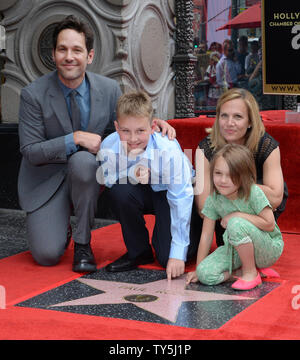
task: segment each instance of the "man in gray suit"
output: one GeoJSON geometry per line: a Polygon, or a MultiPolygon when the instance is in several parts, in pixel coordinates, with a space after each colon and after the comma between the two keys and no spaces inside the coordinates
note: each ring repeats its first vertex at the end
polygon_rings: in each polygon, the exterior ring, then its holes
{"type": "MultiPolygon", "coordinates": [[[[23,156],[19,174],[18,185],[19,200],[21,207],[27,212],[27,231],[29,247],[34,259],[41,265],[50,266],[58,263],[70,241],[70,216],[73,210],[78,223],[73,236],[75,245],[74,249],[73,272],[90,272],[96,270],[96,264],[90,244],[91,234],[100,188],[96,180],[96,171],[99,165],[95,156],[104,137],[114,130],[114,125],[116,104],[121,92],[118,83],[111,79],[86,71],[87,65],[92,63],[94,55],[93,44],[93,33],[89,27],[73,16],[68,16],[55,29],[53,37],[53,57],[57,70],[43,76],[22,89],[20,102],[19,125],[20,150],[23,156]]],[[[166,122],[159,121],[164,133],[170,129],[166,122]]]]}

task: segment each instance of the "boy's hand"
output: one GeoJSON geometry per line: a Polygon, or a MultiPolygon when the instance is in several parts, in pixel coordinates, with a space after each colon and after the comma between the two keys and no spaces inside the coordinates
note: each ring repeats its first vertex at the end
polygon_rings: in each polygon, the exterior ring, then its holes
{"type": "Polygon", "coordinates": [[[180,275],[184,274],[185,268],[185,262],[182,260],[171,258],[168,261],[166,269],[167,277],[168,280],[170,280],[173,278],[179,277],[180,275]]]}
{"type": "Polygon", "coordinates": [[[169,140],[174,140],[176,137],[176,130],[166,121],[159,119],[155,118],[157,119],[155,119],[157,123],[156,130],[157,132],[161,132],[163,137],[164,136],[167,134],[169,140]]]}
{"type": "Polygon", "coordinates": [[[194,272],[189,272],[186,277],[186,284],[198,282],[199,281],[197,276],[196,271],[192,271],[194,272]]]}
{"type": "Polygon", "coordinates": [[[136,179],[137,179],[139,183],[144,184],[148,184],[150,175],[150,169],[142,165],[138,165],[135,169],[135,173],[136,179]]]}

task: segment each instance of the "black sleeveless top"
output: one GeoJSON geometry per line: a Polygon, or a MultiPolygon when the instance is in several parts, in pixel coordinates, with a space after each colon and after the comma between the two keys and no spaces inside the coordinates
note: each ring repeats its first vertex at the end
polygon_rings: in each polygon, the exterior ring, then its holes
{"type": "MultiPolygon", "coordinates": [[[[254,158],[256,167],[257,177],[257,183],[262,185],[263,181],[263,165],[265,161],[274,149],[278,147],[279,143],[270,135],[266,131],[260,139],[257,152],[254,154],[254,158]]],[[[215,151],[212,147],[211,143],[210,136],[206,136],[199,144],[199,148],[203,150],[205,156],[210,163],[215,153],[215,151]]],[[[284,211],[288,195],[288,191],[286,183],[284,181],[284,194],[282,202],[278,207],[274,213],[276,220],[283,211],[284,211]]]]}

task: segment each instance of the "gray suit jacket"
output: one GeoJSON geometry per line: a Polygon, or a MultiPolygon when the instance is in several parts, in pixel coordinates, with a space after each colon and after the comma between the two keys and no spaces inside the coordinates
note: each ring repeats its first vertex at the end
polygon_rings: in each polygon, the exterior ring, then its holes
{"type": "MultiPolygon", "coordinates": [[[[22,209],[28,212],[34,211],[48,201],[58,188],[65,178],[67,170],[67,160],[64,137],[73,131],[71,121],[63,94],[58,82],[57,72],[55,71],[43,76],[22,89],[19,114],[19,128],[20,150],[23,156],[18,177],[18,186],[19,202],[22,209]]],[[[103,138],[115,129],[113,122],[116,116],[116,104],[121,92],[119,85],[116,81],[91,72],[86,72],[90,85],[90,91],[91,105],[89,126],[86,131],[99,134],[103,138]]]]}

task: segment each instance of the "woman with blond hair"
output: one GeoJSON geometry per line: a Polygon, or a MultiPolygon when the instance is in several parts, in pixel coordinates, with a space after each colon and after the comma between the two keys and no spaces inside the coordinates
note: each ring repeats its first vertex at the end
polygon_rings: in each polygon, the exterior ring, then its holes
{"type": "MultiPolygon", "coordinates": [[[[198,184],[196,181],[195,201],[198,212],[202,218],[201,212],[204,206],[205,201],[210,192],[210,187],[209,164],[212,159],[214,154],[223,146],[228,143],[245,145],[252,153],[255,161],[257,184],[261,188],[271,204],[276,221],[284,210],[288,194],[286,184],[284,183],[280,159],[279,143],[266,132],[260,116],[258,104],[252,94],[247,90],[240,88],[233,88],[224,93],[219,99],[216,109],[216,119],[213,126],[209,131],[208,136],[203,139],[199,144],[199,148],[203,150],[205,160],[196,162],[196,172],[199,174],[204,171],[204,187],[201,193],[197,189],[198,184]]],[[[224,228],[217,221],[216,228],[216,238],[218,247],[223,244],[222,236],[224,232],[224,228]]],[[[198,228],[198,235],[202,227],[202,221],[200,217],[197,221],[193,220],[192,226],[198,228]]]]}

